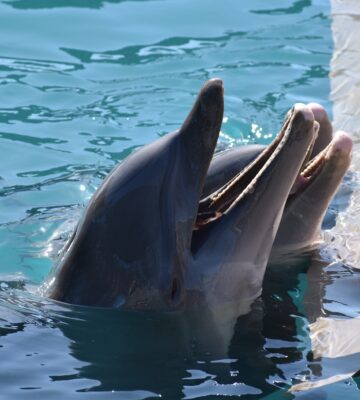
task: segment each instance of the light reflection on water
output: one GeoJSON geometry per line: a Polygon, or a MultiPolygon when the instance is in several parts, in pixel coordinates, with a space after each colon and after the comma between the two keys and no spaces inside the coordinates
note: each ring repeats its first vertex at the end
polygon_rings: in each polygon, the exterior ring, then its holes
{"type": "MultiPolygon", "coordinates": [[[[265,281],[263,296],[255,302],[250,313],[240,317],[226,335],[228,351],[220,350],[216,321],[205,330],[200,328],[204,318],[180,315],[141,314],[73,307],[46,301],[35,294],[87,202],[109,170],[137,148],[178,127],[186,114],[199,88],[208,77],[219,76],[225,81],[226,107],[219,147],[224,148],[254,141],[268,143],[278,128],[285,112],[295,102],[318,101],[330,109],[328,74],[331,46],[327,0],[278,0],[269,5],[259,1],[245,2],[227,1],[220,6],[210,1],[75,1],[10,0],[0,2],[0,12],[3,18],[0,52],[1,101],[0,106],[0,252],[1,258],[0,283],[0,379],[2,396],[14,399],[34,396],[47,399],[79,396],[99,399],[114,398],[137,399],[162,397],[171,399],[237,396],[252,398],[286,399],[306,396],[308,392],[290,395],[287,390],[293,385],[307,379],[317,379],[352,370],[354,355],[335,364],[330,360],[314,359],[308,325],[320,316],[350,318],[358,316],[359,308],[356,300],[357,274],[341,263],[334,264],[331,252],[324,266],[323,255],[303,258],[270,268],[265,281]]],[[[350,399],[359,396],[355,378],[311,391],[310,398],[322,398],[340,393],[350,399]]],[[[346,207],[352,183],[350,177],[328,211],[325,226],[331,227],[338,212],[346,207]]]]}

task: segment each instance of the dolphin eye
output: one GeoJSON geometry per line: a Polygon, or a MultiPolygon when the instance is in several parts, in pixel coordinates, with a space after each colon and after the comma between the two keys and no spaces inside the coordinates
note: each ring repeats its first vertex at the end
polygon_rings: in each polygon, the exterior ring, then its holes
{"type": "Polygon", "coordinates": [[[136,282],[137,281],[133,280],[129,288],[128,295],[130,296],[135,292],[136,286],[136,282]]]}
{"type": "Polygon", "coordinates": [[[181,293],[181,285],[179,279],[175,277],[172,282],[171,293],[171,298],[172,302],[176,303],[179,301],[181,293]]]}

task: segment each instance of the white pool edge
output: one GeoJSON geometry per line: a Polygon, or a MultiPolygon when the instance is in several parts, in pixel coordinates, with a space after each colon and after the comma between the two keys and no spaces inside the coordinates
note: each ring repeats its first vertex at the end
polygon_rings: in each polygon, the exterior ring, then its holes
{"type": "Polygon", "coordinates": [[[335,130],[341,129],[350,133],[354,142],[353,157],[350,172],[352,193],[349,206],[338,215],[336,226],[330,232],[333,242],[328,246],[334,256],[356,268],[360,268],[360,146],[360,0],[330,0],[331,6],[331,27],[334,47],[330,67],[330,81],[331,91],[330,98],[333,103],[333,122],[335,130]]]}

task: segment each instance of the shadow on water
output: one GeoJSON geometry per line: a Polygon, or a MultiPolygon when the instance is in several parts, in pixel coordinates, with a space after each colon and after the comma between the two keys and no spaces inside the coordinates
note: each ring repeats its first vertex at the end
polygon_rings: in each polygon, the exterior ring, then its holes
{"type": "Polygon", "coordinates": [[[61,0],[11,0],[9,1],[3,1],[3,3],[8,5],[16,9],[27,10],[42,9],[65,8],[63,7],[72,8],[84,8],[99,9],[105,6],[106,3],[113,4],[117,4],[125,2],[134,1],[147,1],[145,0],[71,0],[67,1],[61,0]]]}

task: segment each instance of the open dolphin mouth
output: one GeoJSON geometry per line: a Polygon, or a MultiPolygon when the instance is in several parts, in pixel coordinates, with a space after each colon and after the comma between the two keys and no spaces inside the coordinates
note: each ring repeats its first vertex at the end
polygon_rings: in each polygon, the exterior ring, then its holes
{"type": "MultiPolygon", "coordinates": [[[[195,231],[200,230],[218,220],[236,206],[248,195],[254,192],[258,181],[263,174],[272,167],[272,164],[276,162],[277,156],[288,142],[295,135],[297,119],[301,114],[306,117],[306,113],[311,111],[306,110],[302,104],[296,104],[288,113],[282,128],[277,136],[271,144],[251,163],[228,182],[219,189],[205,198],[200,200],[197,218],[194,227],[195,231]]],[[[315,134],[308,148],[301,172],[294,183],[293,188],[302,187],[304,182],[310,181],[320,168],[325,158],[325,154],[317,160],[308,161],[316,139],[315,134]]],[[[314,130],[317,132],[319,128],[319,124],[314,122],[314,130]]]]}
{"type": "Polygon", "coordinates": [[[339,131],[325,148],[313,158],[307,161],[298,176],[291,190],[286,206],[290,203],[292,199],[298,196],[302,193],[314,183],[323,170],[325,166],[335,169],[337,168],[341,168],[340,163],[349,161],[352,146],[352,142],[350,137],[345,132],[339,131]]]}

